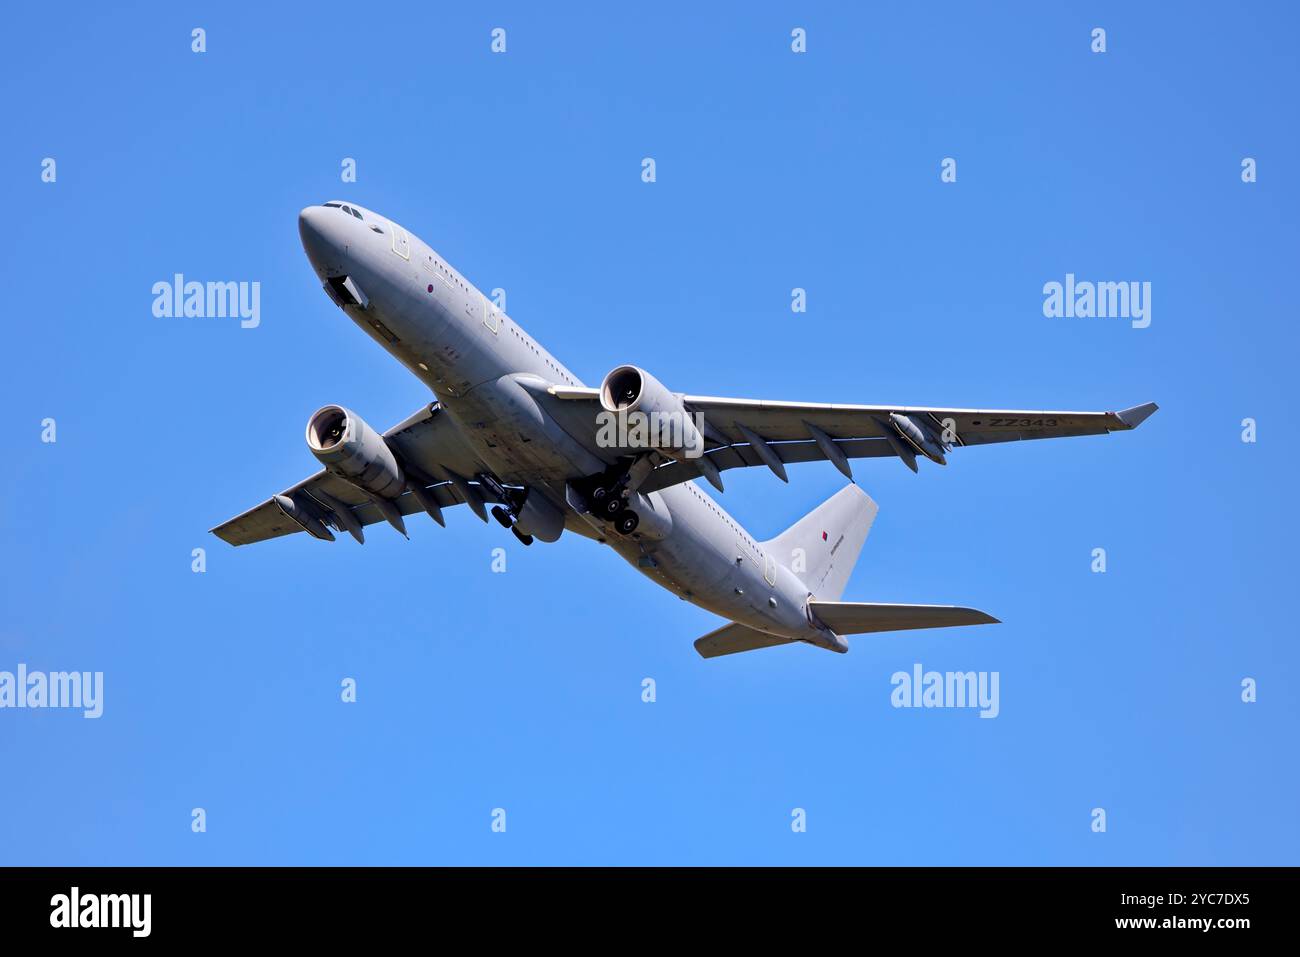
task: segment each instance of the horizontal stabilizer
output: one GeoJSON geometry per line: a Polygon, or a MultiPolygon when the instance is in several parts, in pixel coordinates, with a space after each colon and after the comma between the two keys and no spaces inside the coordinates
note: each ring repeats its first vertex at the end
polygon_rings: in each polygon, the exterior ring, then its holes
{"type": "Polygon", "coordinates": [[[981,624],[1000,623],[996,619],[979,610],[956,606],[836,602],[815,601],[809,601],[809,608],[818,619],[836,634],[845,635],[981,624]]]}
{"type": "Polygon", "coordinates": [[[696,640],[694,645],[698,653],[705,658],[715,657],[791,643],[791,639],[783,638],[767,634],[737,623],[733,623],[714,631],[696,640]]]}

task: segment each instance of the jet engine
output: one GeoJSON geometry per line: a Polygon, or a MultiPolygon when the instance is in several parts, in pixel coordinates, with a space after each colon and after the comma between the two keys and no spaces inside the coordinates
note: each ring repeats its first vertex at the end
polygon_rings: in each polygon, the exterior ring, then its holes
{"type": "Polygon", "coordinates": [[[330,405],[319,410],[310,418],[306,430],[307,443],[312,453],[327,469],[361,490],[388,500],[395,499],[406,490],[407,484],[403,471],[383,438],[356,414],[340,406],[330,405]]]}
{"type": "Polygon", "coordinates": [[[604,379],[600,391],[600,402],[605,413],[600,424],[602,433],[611,425],[614,431],[609,437],[609,447],[652,449],[679,458],[697,458],[706,447],[700,428],[687,411],[679,395],[673,394],[649,373],[635,366],[625,365],[612,370],[604,379]]]}

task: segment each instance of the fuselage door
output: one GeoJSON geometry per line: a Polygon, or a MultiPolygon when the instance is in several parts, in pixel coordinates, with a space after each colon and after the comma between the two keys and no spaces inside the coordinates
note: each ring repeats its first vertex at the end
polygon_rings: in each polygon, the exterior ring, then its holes
{"type": "Polygon", "coordinates": [[[500,326],[500,313],[496,306],[479,293],[480,302],[483,315],[483,324],[494,334],[498,333],[500,326]]]}
{"type": "Polygon", "coordinates": [[[409,261],[410,257],[410,243],[409,236],[405,230],[393,223],[390,223],[390,228],[392,247],[393,252],[405,260],[409,261]]]}

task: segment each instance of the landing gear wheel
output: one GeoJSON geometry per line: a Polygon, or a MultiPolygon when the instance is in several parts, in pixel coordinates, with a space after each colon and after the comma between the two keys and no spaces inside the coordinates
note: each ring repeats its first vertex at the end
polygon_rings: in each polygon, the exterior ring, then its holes
{"type": "Polygon", "coordinates": [[[599,501],[597,505],[597,511],[607,518],[613,518],[623,511],[625,504],[622,498],[617,496],[609,496],[604,499],[599,501]]]}
{"type": "Polygon", "coordinates": [[[516,528],[512,526],[510,530],[523,545],[528,546],[532,544],[534,540],[532,536],[522,533],[516,528]]]}
{"type": "Polygon", "coordinates": [[[509,514],[500,504],[492,507],[491,512],[494,517],[504,528],[512,528],[512,522],[509,514]]]}
{"type": "Polygon", "coordinates": [[[614,520],[615,527],[618,532],[623,535],[629,535],[634,532],[639,525],[639,518],[637,514],[629,510],[626,510],[619,513],[614,520]]]}

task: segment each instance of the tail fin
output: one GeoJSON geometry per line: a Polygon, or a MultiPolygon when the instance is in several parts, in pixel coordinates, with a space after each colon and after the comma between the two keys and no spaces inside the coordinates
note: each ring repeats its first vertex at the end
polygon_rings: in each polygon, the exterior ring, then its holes
{"type": "Polygon", "coordinates": [[[823,503],[784,532],[765,543],[765,550],[795,572],[817,599],[834,602],[841,598],[878,510],[876,503],[856,485],[849,485],[823,503]]]}

